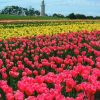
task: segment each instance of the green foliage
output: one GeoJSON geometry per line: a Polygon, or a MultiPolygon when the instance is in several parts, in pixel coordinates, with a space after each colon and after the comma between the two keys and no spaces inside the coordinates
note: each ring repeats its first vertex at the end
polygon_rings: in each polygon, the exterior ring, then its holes
{"type": "MultiPolygon", "coordinates": [[[[52,20],[65,19],[63,18],[57,18],[50,16],[24,16],[12,15],[4,14],[0,14],[0,20],[4,20],[2,19],[7,20],[52,20]]],[[[38,13],[40,12],[36,11],[37,14],[40,14],[38,13]]]]}
{"type": "Polygon", "coordinates": [[[39,11],[34,9],[35,8],[31,8],[29,9],[17,6],[8,6],[4,8],[1,12],[1,14],[15,15],[22,16],[35,16],[36,14],[36,16],[40,15],[40,12],[39,11]]]}

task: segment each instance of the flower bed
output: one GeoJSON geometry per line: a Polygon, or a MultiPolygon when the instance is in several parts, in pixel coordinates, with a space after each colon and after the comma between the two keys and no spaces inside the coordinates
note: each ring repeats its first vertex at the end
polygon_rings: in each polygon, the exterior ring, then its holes
{"type": "Polygon", "coordinates": [[[67,32],[67,33],[74,32],[78,32],[84,30],[86,30],[90,32],[94,30],[100,30],[100,21],[96,22],[95,20],[94,22],[90,21],[89,23],[84,21],[78,22],[77,21],[75,22],[71,21],[73,22],[58,22],[60,23],[55,22],[51,22],[45,23],[47,22],[42,23],[38,22],[31,24],[26,23],[28,24],[0,24],[0,39],[6,39],[14,37],[20,37],[27,36],[31,36],[35,35],[34,36],[43,34],[44,35],[55,35],[55,34],[67,32]]]}
{"type": "Polygon", "coordinates": [[[81,31],[81,32],[66,34],[66,33],[54,35],[52,36],[38,36],[19,38],[13,38],[5,40],[1,40],[0,43],[0,98],[4,100],[58,100],[95,100],[95,94],[100,92],[100,31],[89,32],[85,31],[81,31]]]}

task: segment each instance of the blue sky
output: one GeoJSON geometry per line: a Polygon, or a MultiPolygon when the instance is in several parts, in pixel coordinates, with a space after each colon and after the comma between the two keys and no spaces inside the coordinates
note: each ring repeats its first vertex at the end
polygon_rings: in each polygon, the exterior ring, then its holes
{"type": "MultiPolygon", "coordinates": [[[[65,15],[69,15],[68,14],[73,12],[74,13],[78,13],[87,15],[100,16],[100,0],[45,0],[46,8],[46,13],[50,15],[51,14],[52,14],[56,12],[56,13],[60,13],[65,15]]],[[[40,5],[42,0],[0,0],[0,9],[3,9],[5,6],[16,5],[29,8],[32,7],[36,9],[40,10],[40,5]]]]}

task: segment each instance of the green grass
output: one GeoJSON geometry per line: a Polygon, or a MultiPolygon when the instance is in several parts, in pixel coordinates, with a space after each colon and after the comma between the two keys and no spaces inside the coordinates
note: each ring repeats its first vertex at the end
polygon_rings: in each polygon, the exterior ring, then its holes
{"type": "Polygon", "coordinates": [[[45,17],[39,16],[20,16],[12,15],[8,15],[0,14],[0,20],[11,20],[9,19],[16,20],[30,20],[28,19],[33,20],[53,20],[62,19],[66,19],[64,18],[59,18],[53,17],[43,16],[45,17]]]}

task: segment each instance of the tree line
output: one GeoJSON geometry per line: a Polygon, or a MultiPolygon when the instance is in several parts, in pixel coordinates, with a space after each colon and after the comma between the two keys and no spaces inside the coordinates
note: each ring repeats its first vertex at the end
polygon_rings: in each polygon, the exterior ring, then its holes
{"type": "Polygon", "coordinates": [[[55,13],[54,15],[53,13],[53,17],[63,18],[76,19],[100,19],[100,16],[95,16],[97,17],[91,16],[87,16],[83,14],[76,14],[72,13],[67,16],[63,16],[65,15],[55,13]]]}
{"type": "Polygon", "coordinates": [[[17,6],[9,6],[5,7],[4,9],[2,9],[0,13],[3,14],[15,15],[24,16],[39,16],[40,15],[40,11],[36,10],[33,8],[29,8],[29,9],[17,6]]]}
{"type": "MultiPolygon", "coordinates": [[[[8,14],[13,15],[26,16],[40,16],[40,11],[38,10],[33,9],[35,8],[31,8],[29,9],[17,6],[8,6],[6,7],[0,11],[1,14],[8,14]]],[[[100,19],[100,16],[95,16],[97,17],[91,16],[87,16],[83,14],[76,14],[72,13],[66,16],[65,16],[62,14],[53,13],[55,14],[51,15],[51,17],[62,18],[76,19],[100,19]]],[[[50,16],[48,15],[46,14],[46,16],[50,16]]]]}

